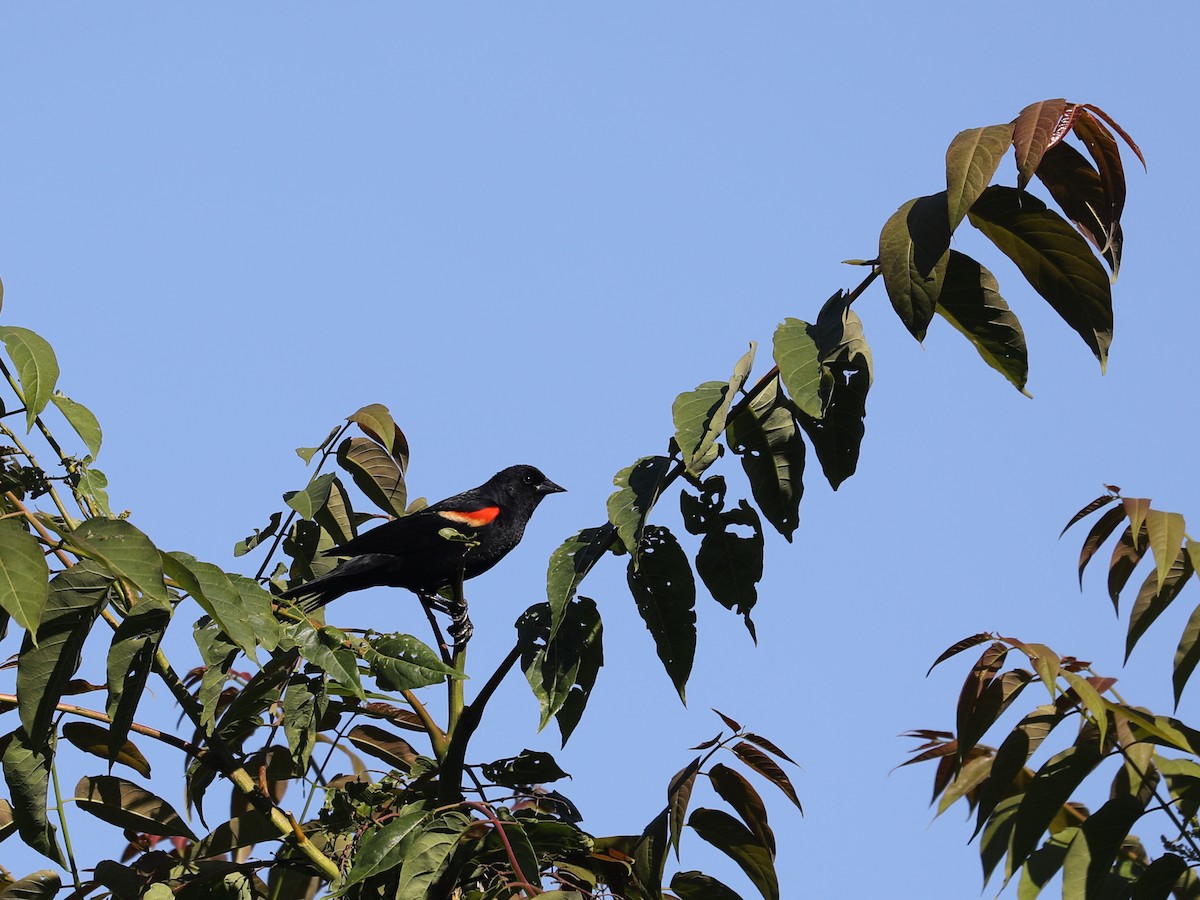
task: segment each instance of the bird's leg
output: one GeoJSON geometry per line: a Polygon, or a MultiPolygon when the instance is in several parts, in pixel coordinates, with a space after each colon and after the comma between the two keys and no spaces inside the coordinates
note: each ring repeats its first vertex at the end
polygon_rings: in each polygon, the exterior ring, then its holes
{"type": "Polygon", "coordinates": [[[468,607],[465,599],[448,605],[447,611],[451,619],[448,629],[448,634],[455,640],[455,649],[464,648],[473,634],[473,626],[468,613],[468,607]]]}

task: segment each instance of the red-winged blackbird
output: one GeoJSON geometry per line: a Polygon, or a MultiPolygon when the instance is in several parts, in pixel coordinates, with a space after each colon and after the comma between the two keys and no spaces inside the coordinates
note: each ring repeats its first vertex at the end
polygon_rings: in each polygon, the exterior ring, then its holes
{"type": "Polygon", "coordinates": [[[534,510],[547,494],[565,491],[533,466],[515,465],[500,471],[484,484],[377,527],[337,547],[325,551],[325,555],[351,557],[329,573],[282,593],[284,599],[301,599],[305,609],[314,609],[352,591],[378,586],[405,587],[430,602],[438,591],[455,583],[461,573],[463,579],[471,579],[492,567],[517,545],[534,510]],[[463,537],[446,536],[447,528],[463,537]]]}

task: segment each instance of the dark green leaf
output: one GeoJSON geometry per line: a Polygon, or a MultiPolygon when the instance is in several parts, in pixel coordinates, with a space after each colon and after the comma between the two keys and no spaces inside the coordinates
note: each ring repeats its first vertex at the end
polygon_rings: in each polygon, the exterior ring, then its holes
{"type": "Polygon", "coordinates": [[[980,846],[981,863],[983,867],[985,884],[990,877],[996,866],[1005,855],[1008,850],[1014,827],[1018,808],[1024,797],[1023,793],[1002,799],[991,815],[981,837],[980,846]]]}
{"type": "Polygon", "coordinates": [[[93,413],[85,406],[67,397],[59,392],[55,392],[50,398],[60,412],[84,443],[88,452],[93,459],[98,455],[102,440],[102,433],[100,425],[93,413]]]}
{"type": "Polygon", "coordinates": [[[407,497],[403,471],[395,459],[379,444],[367,438],[353,437],[345,440],[338,446],[337,459],[340,466],[351,475],[354,482],[373,503],[386,513],[400,517],[406,513],[407,497]]]}
{"type": "Polygon", "coordinates": [[[662,891],[662,880],[668,853],[668,828],[669,810],[664,808],[646,827],[633,849],[633,872],[638,885],[647,897],[658,898],[662,891]]]}
{"type": "Polygon", "coordinates": [[[188,849],[189,857],[193,859],[202,859],[219,856],[237,849],[269,841],[278,841],[281,837],[277,828],[268,818],[256,810],[251,810],[217,826],[199,842],[188,849]]]}
{"type": "Polygon", "coordinates": [[[552,642],[556,636],[569,603],[574,597],[578,586],[595,565],[612,546],[616,536],[615,528],[610,523],[597,527],[584,529],[569,538],[554,551],[549,561],[547,576],[547,593],[552,622],[549,637],[552,642]]]}
{"type": "Polygon", "coordinates": [[[334,426],[320,444],[314,447],[306,447],[296,448],[297,455],[308,465],[314,456],[319,452],[326,449],[332,442],[343,430],[341,426],[334,426]]]}
{"type": "Polygon", "coordinates": [[[708,773],[711,783],[718,794],[733,807],[744,823],[754,834],[760,844],[768,850],[773,859],[777,850],[774,834],[769,825],[765,805],[757,792],[745,778],[733,769],[718,763],[711,768],[708,773]]]}
{"type": "Polygon", "coordinates": [[[610,523],[616,528],[621,541],[627,550],[632,554],[635,568],[637,564],[637,555],[646,518],[661,492],[670,463],[669,457],[653,456],[639,459],[635,464],[620,471],[614,478],[614,484],[618,489],[607,499],[607,509],[610,523]]]}
{"type": "Polygon", "coordinates": [[[270,595],[258,588],[258,595],[249,593],[244,597],[227,574],[214,565],[200,561],[184,552],[170,552],[162,555],[164,570],[181,588],[185,590],[250,659],[257,661],[256,647],[261,642],[270,651],[277,641],[278,628],[272,615],[270,595]],[[260,607],[252,615],[246,606],[246,599],[260,607]]]}
{"type": "Polygon", "coordinates": [[[1103,543],[1126,518],[1124,509],[1119,506],[1109,510],[1094,523],[1083,543],[1080,553],[1078,567],[1079,582],[1081,589],[1084,570],[1095,553],[1103,543]]]}
{"type": "Polygon", "coordinates": [[[50,900],[61,890],[62,884],[59,875],[52,870],[46,869],[29,874],[4,887],[2,894],[4,900],[50,900]]]}
{"type": "Polygon", "coordinates": [[[21,627],[32,633],[36,633],[48,596],[49,569],[37,539],[14,519],[2,519],[0,525],[0,606],[21,627]]]}
{"type": "Polygon", "coordinates": [[[170,599],[165,586],[161,555],[149,538],[127,521],[112,519],[88,519],[71,531],[64,530],[49,517],[42,516],[43,523],[61,534],[72,551],[95,562],[163,608],[169,607],[170,599]]]}
{"type": "Polygon", "coordinates": [[[1033,900],[1057,873],[1061,870],[1069,848],[1078,835],[1079,829],[1075,827],[1068,827],[1054,834],[1039,848],[1031,854],[1022,868],[1017,900],[1033,900]]]}
{"type": "MultiPolygon", "coordinates": [[[[395,895],[395,900],[422,900],[439,895],[434,890],[464,832],[473,824],[469,818],[459,813],[449,812],[424,824],[421,830],[408,845],[400,869],[400,876],[395,895]]],[[[521,841],[520,826],[514,823],[506,827],[506,833],[515,845],[521,841]]],[[[534,871],[525,873],[525,880],[538,880],[536,865],[534,871]]],[[[526,837],[523,844],[529,845],[526,837]]]]}
{"type": "Polygon", "coordinates": [[[627,572],[627,579],[639,611],[655,642],[657,653],[682,700],[686,703],[685,688],[692,666],[696,643],[695,587],[693,574],[686,555],[668,529],[658,526],[645,526],[639,546],[640,567],[630,561],[627,572]]]}
{"type": "Polygon", "coordinates": [[[282,713],[284,734],[294,762],[296,771],[306,771],[320,731],[320,725],[328,708],[329,699],[326,683],[322,677],[308,677],[298,673],[291,676],[283,697],[282,713]]]}
{"type": "Polygon", "coordinates": [[[1074,104],[1069,104],[1062,97],[1030,104],[1021,111],[1013,124],[1013,137],[1018,173],[1017,189],[1023,189],[1033,176],[1045,151],[1063,137],[1069,129],[1074,117],[1074,104]]]}
{"type": "Polygon", "coordinates": [[[256,528],[252,534],[236,544],[234,548],[234,557],[241,557],[275,534],[280,524],[282,517],[282,512],[273,512],[267,526],[261,530],[256,528]]]}
{"type": "Polygon", "coordinates": [[[773,355],[779,370],[780,379],[794,403],[808,415],[815,419],[823,417],[826,394],[822,389],[823,370],[821,364],[821,351],[812,335],[809,323],[793,318],[788,318],[776,328],[773,340],[773,355]]]}
{"type": "Polygon", "coordinates": [[[335,477],[331,483],[328,496],[324,504],[314,513],[313,520],[330,534],[335,544],[339,545],[347,543],[355,537],[355,528],[356,514],[352,506],[350,498],[340,480],[335,477]]]}
{"type": "Polygon", "coordinates": [[[1113,321],[1111,287],[1108,277],[1082,237],[1068,223],[1033,196],[1009,188],[994,186],[987,189],[969,213],[971,222],[1014,262],[1031,285],[1084,340],[1104,368],[1112,335],[1113,321]]]}
{"type": "Polygon", "coordinates": [[[1188,871],[1188,865],[1182,858],[1174,854],[1167,853],[1152,862],[1134,885],[1131,896],[1132,900],[1168,900],[1172,895],[1172,890],[1188,871]]]}
{"type": "MultiPolygon", "coordinates": [[[[1186,685],[1200,659],[1200,605],[1192,613],[1183,631],[1175,654],[1172,680],[1174,691],[1174,699],[1177,706],[1186,685]]],[[[1181,557],[1187,560],[1187,553],[1180,552],[1181,557]]]]}
{"type": "Polygon", "coordinates": [[[8,354],[14,363],[22,391],[28,431],[32,429],[36,419],[53,397],[55,386],[60,371],[52,346],[36,333],[28,329],[12,326],[0,326],[0,341],[4,342],[8,354]]]}
{"type": "Polygon", "coordinates": [[[964,130],[957,135],[946,150],[946,166],[948,221],[951,232],[958,227],[970,207],[989,184],[1013,138],[1013,123],[964,130]]]}
{"type": "Polygon", "coordinates": [[[799,520],[798,510],[803,493],[803,475],[805,459],[805,446],[791,411],[780,395],[779,382],[776,377],[729,421],[728,438],[731,449],[740,457],[756,502],[766,519],[790,542],[799,520]]]}
{"type": "MultiPolygon", "coordinates": [[[[1130,613],[1126,645],[1126,658],[1127,660],[1137,642],[1150,626],[1178,595],[1187,583],[1193,572],[1190,557],[1185,551],[1179,550],[1175,565],[1170,570],[1162,591],[1157,591],[1157,578],[1155,572],[1150,572],[1140,588],[1130,613]]],[[[1184,659],[1178,658],[1176,662],[1176,669],[1184,659]]],[[[1186,649],[1182,641],[1180,647],[1186,649]]],[[[1192,646],[1189,641],[1187,647],[1192,646]]]]}
{"type": "MultiPolygon", "coordinates": [[[[323,670],[332,680],[355,696],[365,698],[355,655],[346,647],[346,635],[330,625],[315,629],[306,621],[291,627],[288,631],[297,649],[306,661],[323,670]]],[[[406,660],[392,668],[393,659],[381,655],[377,661],[381,663],[381,670],[397,674],[410,671],[406,660]]]]}
{"type": "Polygon", "coordinates": [[[990,271],[966,255],[951,250],[943,287],[938,302],[937,312],[970,341],[985,362],[1003,375],[1024,394],[1028,371],[1028,356],[1024,333],[1018,320],[999,293],[997,281],[990,271]]]}
{"type": "Polygon", "coordinates": [[[579,597],[566,606],[561,628],[553,639],[549,639],[549,604],[539,604],[528,609],[517,623],[519,645],[522,651],[521,667],[541,707],[540,731],[555,716],[564,745],[581,717],[600,668],[603,664],[602,623],[595,602],[585,597],[579,597]]]}
{"type": "Polygon", "coordinates": [[[766,900],[778,900],[780,895],[778,882],[770,851],[764,847],[751,831],[731,816],[719,810],[700,808],[693,812],[688,823],[701,837],[735,861],[766,900]]]}
{"type": "Polygon", "coordinates": [[[538,751],[523,750],[517,757],[512,757],[485,764],[482,768],[485,777],[490,781],[503,786],[515,788],[526,787],[553,782],[569,776],[558,765],[549,753],[538,751]]]}
{"type": "Polygon", "coordinates": [[[1110,492],[1095,499],[1078,511],[1072,517],[1064,527],[1060,533],[1059,538],[1076,523],[1096,511],[1113,502],[1117,499],[1117,495],[1110,492]]]}
{"type": "Polygon", "coordinates": [[[288,492],[282,496],[287,505],[300,514],[302,518],[309,520],[313,519],[317,511],[323,508],[328,499],[332,483],[336,476],[332,473],[326,473],[313,478],[303,490],[288,492]]]}
{"type": "Polygon", "coordinates": [[[367,832],[360,842],[351,867],[346,874],[341,886],[348,887],[374,875],[390,870],[403,860],[427,815],[423,809],[406,807],[384,825],[367,832]]]}
{"type": "Polygon", "coordinates": [[[171,617],[170,608],[150,607],[123,620],[114,633],[107,660],[107,681],[108,693],[106,709],[110,720],[110,757],[115,755],[125,743],[138,706],[143,698],[156,654],[171,617]]]}
{"type": "Polygon", "coordinates": [[[388,691],[399,692],[441,683],[448,678],[463,679],[462,673],[446,665],[434,650],[414,636],[398,633],[380,635],[369,634],[367,640],[359,644],[361,658],[369,665],[369,674],[375,677],[381,689],[388,691]]]}
{"type": "Polygon", "coordinates": [[[670,889],[682,900],[742,900],[741,896],[716,879],[697,871],[678,871],[673,877],[670,884],[670,889]]]}
{"type": "Polygon", "coordinates": [[[669,819],[669,844],[675,850],[677,861],[679,857],[679,843],[696,777],[702,762],[702,757],[696,757],[672,777],[667,789],[668,804],[667,808],[669,819]]]}
{"type": "Polygon", "coordinates": [[[9,738],[0,761],[4,778],[11,792],[12,814],[22,842],[61,866],[67,866],[56,838],[56,830],[47,817],[47,800],[50,781],[50,770],[53,760],[53,751],[44,744],[32,744],[23,729],[17,729],[9,738]]]}
{"type": "Polygon", "coordinates": [[[1069,847],[1063,867],[1064,886],[1079,881],[1086,887],[1078,895],[1085,898],[1099,896],[1100,889],[1111,871],[1123,841],[1128,837],[1130,830],[1145,812],[1145,804],[1130,794],[1119,794],[1108,801],[1082,823],[1078,834],[1069,847]]]}
{"type": "Polygon", "coordinates": [[[129,781],[113,776],[102,775],[82,778],[76,787],[74,797],[78,807],[105,821],[132,832],[166,836],[184,836],[196,841],[196,836],[173,808],[164,800],[129,781]]]}
{"type": "Polygon", "coordinates": [[[45,746],[49,741],[57,705],[80,664],[82,649],[94,622],[105,605],[112,582],[110,576],[97,570],[91,562],[84,562],[60,573],[51,580],[48,600],[38,628],[36,646],[28,634],[24,638],[17,665],[16,688],[22,725],[35,746],[45,746]]]}
{"type": "Polygon", "coordinates": [[[151,774],[150,764],[138,748],[129,739],[119,748],[115,756],[110,755],[110,730],[93,722],[70,722],[62,726],[62,736],[78,749],[106,760],[121,763],[133,769],[144,777],[149,778],[151,774]]]}
{"type": "Polygon", "coordinates": [[[889,298],[904,325],[919,341],[923,340],[939,300],[947,265],[951,231],[948,210],[947,191],[933,195],[916,198],[901,206],[885,224],[879,240],[879,264],[889,298]]]}
{"type": "Polygon", "coordinates": [[[710,531],[704,536],[695,560],[697,572],[715,600],[727,609],[735,610],[744,617],[753,637],[754,632],[748,616],[757,601],[757,583],[762,578],[764,545],[761,523],[757,514],[743,499],[737,509],[721,513],[719,519],[721,526],[710,531]],[[751,528],[751,536],[743,536],[732,530],[738,526],[751,528]]]}

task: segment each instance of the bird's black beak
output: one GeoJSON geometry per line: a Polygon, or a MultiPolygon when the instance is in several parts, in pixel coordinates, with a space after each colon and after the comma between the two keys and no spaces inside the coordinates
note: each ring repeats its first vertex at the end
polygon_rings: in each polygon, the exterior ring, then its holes
{"type": "Polygon", "coordinates": [[[545,479],[538,485],[537,490],[539,494],[548,494],[560,492],[566,492],[566,489],[548,479],[545,479]]]}

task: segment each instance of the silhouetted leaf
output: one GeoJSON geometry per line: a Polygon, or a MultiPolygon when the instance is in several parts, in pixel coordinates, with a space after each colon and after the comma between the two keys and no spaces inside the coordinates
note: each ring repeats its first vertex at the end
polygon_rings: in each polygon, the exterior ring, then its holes
{"type": "Polygon", "coordinates": [[[708,774],[714,789],[735,811],[761,844],[774,859],[776,851],[775,835],[769,825],[765,804],[753,786],[738,772],[718,762],[709,770],[708,774]]]}
{"type": "Polygon", "coordinates": [[[981,632],[959,641],[944,651],[934,662],[927,671],[927,676],[941,663],[966,650],[988,641],[994,640],[994,635],[989,632],[981,632]]]}
{"type": "Polygon", "coordinates": [[[6,900],[49,900],[58,894],[62,886],[61,880],[58,874],[52,870],[44,869],[23,877],[3,887],[2,897],[6,900]]]}
{"type": "Polygon", "coordinates": [[[779,788],[798,809],[803,814],[803,809],[793,785],[790,780],[777,763],[755,746],[745,741],[740,741],[731,748],[735,755],[755,771],[779,788]]]}
{"type": "Polygon", "coordinates": [[[138,748],[127,739],[114,756],[110,753],[110,730],[93,722],[67,722],[61,728],[62,736],[78,749],[104,759],[123,764],[133,769],[144,777],[149,778],[151,774],[150,764],[138,748]]]}
{"type": "Polygon", "coordinates": [[[518,756],[499,760],[482,766],[484,776],[494,783],[508,787],[516,788],[548,783],[569,777],[559,766],[549,753],[525,749],[518,756]]]}
{"type": "Polygon", "coordinates": [[[773,355],[779,370],[780,379],[794,403],[807,414],[816,420],[822,418],[824,413],[824,397],[821,390],[822,382],[821,352],[810,332],[810,324],[795,318],[788,318],[776,328],[773,341],[773,355]]]}
{"type": "Polygon", "coordinates": [[[685,686],[691,671],[696,645],[695,583],[687,557],[670,531],[662,526],[646,526],[642,532],[639,548],[640,567],[630,561],[627,571],[627,580],[640,614],[655,642],[657,653],[682,700],[686,703],[685,686]]]}
{"type": "Polygon", "coordinates": [[[100,425],[94,414],[84,405],[73,400],[59,392],[55,392],[50,399],[80,438],[93,459],[97,456],[102,442],[102,433],[100,425]]]}
{"type": "Polygon", "coordinates": [[[561,627],[553,640],[549,639],[549,604],[539,604],[528,609],[517,623],[518,643],[522,652],[521,667],[541,706],[540,730],[555,716],[564,745],[582,715],[599,669],[603,665],[602,624],[595,602],[585,597],[579,597],[566,606],[561,627]]]}
{"type": "Polygon", "coordinates": [[[1011,704],[1032,679],[1032,673],[1024,669],[1013,669],[989,681],[978,698],[968,719],[959,722],[957,735],[961,753],[973,749],[979,740],[1011,704]]]}
{"type": "Polygon", "coordinates": [[[741,389],[749,372],[755,353],[755,344],[737,363],[729,382],[705,382],[694,391],[678,395],[672,407],[676,443],[680,449],[687,473],[697,478],[719,455],[718,439],[725,430],[728,413],[733,400],[741,389]]]}
{"type": "Polygon", "coordinates": [[[774,743],[766,738],[756,734],[747,732],[742,735],[746,740],[762,748],[786,761],[795,765],[795,761],[774,743]]]}
{"type": "Polygon", "coordinates": [[[0,520],[0,544],[4,548],[0,554],[0,607],[21,627],[32,633],[36,633],[48,596],[49,569],[37,539],[14,519],[0,520]]]}
{"type": "Polygon", "coordinates": [[[1017,389],[1024,393],[1028,372],[1028,356],[1024,333],[1018,320],[999,293],[997,281],[990,271],[966,255],[952,249],[936,311],[969,340],[986,363],[1006,377],[1017,389]]]}
{"type": "Polygon", "coordinates": [[[1074,117],[1075,105],[1059,98],[1030,104],[1023,109],[1013,123],[1013,141],[1018,172],[1017,189],[1023,189],[1033,176],[1045,151],[1062,139],[1069,129],[1074,117]]]}
{"type": "Polygon", "coordinates": [[[164,800],[135,784],[114,776],[103,775],[82,778],[75,788],[74,800],[78,807],[105,821],[132,832],[166,836],[184,836],[196,841],[196,836],[173,808],[164,800]]]}
{"type": "Polygon", "coordinates": [[[58,703],[80,664],[82,649],[92,626],[106,602],[112,581],[110,576],[100,571],[90,562],[83,562],[56,575],[49,583],[49,596],[38,627],[36,647],[29,633],[24,637],[17,664],[16,688],[22,725],[34,746],[44,746],[49,742],[58,703]]]}
{"type": "Polygon", "coordinates": [[[778,900],[780,895],[777,877],[770,852],[748,828],[726,813],[718,810],[699,808],[692,813],[688,823],[699,836],[735,861],[766,900],[778,900]]]}
{"type": "Polygon", "coordinates": [[[1188,864],[1176,854],[1166,853],[1153,861],[1136,881],[1131,896],[1131,900],[1167,900],[1172,894],[1172,890],[1180,879],[1188,872],[1188,864]]]}
{"type": "Polygon", "coordinates": [[[669,825],[669,844],[675,850],[677,861],[679,857],[679,843],[696,777],[702,762],[702,757],[696,757],[672,777],[667,788],[669,825]]]}
{"type": "Polygon", "coordinates": [[[1081,897],[1097,897],[1102,884],[1111,871],[1119,849],[1133,826],[1145,811],[1145,804],[1129,794],[1119,794],[1106,802],[1083,822],[1077,835],[1068,848],[1063,867],[1064,887],[1077,881],[1083,882],[1084,890],[1077,894],[1081,897]]]}
{"type": "Polygon", "coordinates": [[[13,326],[0,326],[0,338],[16,368],[16,374],[21,386],[25,408],[27,431],[31,431],[36,419],[53,397],[56,382],[60,371],[53,349],[47,341],[29,329],[13,326]]]}
{"type": "Polygon", "coordinates": [[[1117,500],[1117,495],[1114,493],[1108,493],[1097,498],[1075,513],[1061,531],[1059,537],[1061,538],[1070,527],[1092,513],[1117,500]]]}
{"type": "Polygon", "coordinates": [[[400,517],[406,513],[407,497],[403,472],[396,460],[379,444],[367,438],[352,437],[346,439],[338,446],[337,459],[340,466],[351,475],[352,479],[369,500],[386,513],[400,517]]]}
{"type": "Polygon", "coordinates": [[[762,577],[764,544],[759,515],[742,499],[736,509],[721,513],[719,519],[721,526],[709,531],[704,537],[695,559],[696,571],[715,600],[727,609],[734,610],[743,616],[753,636],[749,615],[758,598],[756,585],[762,577]],[[736,526],[749,527],[752,535],[744,537],[733,530],[736,526]]]}
{"type": "Polygon", "coordinates": [[[1124,509],[1118,506],[1109,510],[1094,523],[1083,543],[1080,553],[1078,567],[1078,576],[1081,589],[1084,570],[1095,553],[1103,543],[1126,518],[1124,509]]]}
{"type": "Polygon", "coordinates": [[[125,743],[135,712],[143,697],[156,654],[171,617],[171,610],[152,607],[125,618],[114,632],[107,659],[107,696],[106,710],[110,720],[110,756],[114,756],[125,743]]]}
{"type": "Polygon", "coordinates": [[[980,841],[980,852],[985,884],[998,864],[1005,856],[1013,833],[1018,808],[1024,797],[1023,793],[1003,799],[997,804],[984,829],[980,841]]]}
{"type": "MultiPolygon", "coordinates": [[[[1192,613],[1182,633],[1174,658],[1174,669],[1172,677],[1175,703],[1177,707],[1183,690],[1200,660],[1200,605],[1192,613]]],[[[1187,555],[1181,552],[1180,557],[1186,561],[1187,555]]]]}
{"type": "Polygon", "coordinates": [[[959,759],[961,763],[967,759],[967,755],[973,748],[976,740],[982,735],[982,731],[977,731],[974,725],[975,711],[985,691],[994,678],[1010,648],[1002,642],[993,642],[983,653],[969,672],[960,691],[957,704],[955,732],[959,743],[959,759]],[[968,742],[963,736],[969,736],[975,738],[968,742]]]}
{"type": "Polygon", "coordinates": [[[607,509],[610,523],[616,528],[621,541],[633,557],[632,562],[635,568],[639,564],[638,555],[642,531],[649,513],[661,492],[671,459],[663,456],[653,456],[640,459],[632,465],[623,469],[614,476],[614,484],[618,489],[607,499],[607,509]]]}
{"type": "Polygon", "coordinates": [[[364,753],[384,762],[393,768],[402,772],[408,772],[416,760],[418,755],[412,745],[402,738],[376,726],[368,724],[357,725],[348,733],[347,738],[355,747],[364,753]]]}
{"type": "Polygon", "coordinates": [[[189,856],[193,859],[203,859],[222,855],[243,847],[249,847],[262,842],[277,841],[281,837],[277,828],[264,814],[252,809],[213,828],[211,832],[189,849],[189,856]]]}
{"type": "Polygon", "coordinates": [[[574,597],[578,586],[595,565],[612,546],[616,536],[615,528],[610,523],[597,527],[584,529],[569,538],[554,551],[549,560],[547,576],[547,593],[552,619],[549,639],[553,640],[556,636],[568,604],[574,597]]]}
{"type": "Polygon", "coordinates": [[[1110,560],[1107,581],[1108,592],[1115,612],[1119,612],[1119,595],[1143,555],[1137,546],[1146,546],[1148,542],[1143,529],[1138,541],[1134,540],[1131,527],[1127,526],[1117,540],[1110,560]]]}
{"type": "Polygon", "coordinates": [[[56,839],[56,830],[47,817],[47,801],[53,753],[45,744],[33,745],[22,727],[10,734],[0,762],[4,779],[11,793],[12,815],[23,843],[61,866],[67,865],[56,839]]]}
{"type": "Polygon", "coordinates": [[[803,492],[803,475],[805,459],[805,446],[791,411],[780,398],[779,383],[777,377],[730,420],[727,434],[731,449],[740,457],[755,500],[764,517],[790,542],[799,520],[798,511],[803,492]]]}
{"type": "Polygon", "coordinates": [[[1061,142],[1046,152],[1036,174],[1065,215],[1106,260],[1115,278],[1119,268],[1123,237],[1119,222],[1101,218],[1097,212],[1109,206],[1098,174],[1085,157],[1069,144],[1061,142]]]}
{"type": "Polygon", "coordinates": [[[970,207],[989,184],[1012,140],[1014,128],[1012,123],[963,130],[953,140],[946,151],[946,173],[949,228],[951,232],[959,225],[970,207]]]}
{"type": "Polygon", "coordinates": [[[236,558],[244,555],[275,534],[280,524],[283,514],[275,511],[271,516],[267,526],[262,529],[254,529],[253,534],[240,541],[235,545],[233,553],[236,558]]]}
{"type": "Polygon", "coordinates": [[[947,191],[933,195],[916,198],[901,206],[883,226],[879,244],[879,262],[889,299],[904,325],[919,341],[923,340],[939,300],[947,264],[951,230],[948,215],[947,191]]]}
{"type": "Polygon", "coordinates": [[[1190,557],[1184,550],[1179,549],[1175,563],[1170,569],[1162,590],[1157,590],[1157,572],[1151,572],[1144,581],[1138,593],[1130,613],[1126,644],[1126,660],[1128,660],[1136,643],[1158,617],[1178,595],[1193,573],[1193,569],[1190,557]]]}
{"type": "Polygon", "coordinates": [[[670,890],[682,900],[742,900],[741,896],[716,879],[697,871],[691,870],[674,873],[670,885],[670,890]]]}
{"type": "Polygon", "coordinates": [[[1108,277],[1082,237],[1064,220],[1035,197],[1009,188],[994,186],[987,189],[969,213],[971,222],[1017,265],[1028,282],[1085,341],[1104,368],[1113,327],[1111,288],[1108,277]]]}

